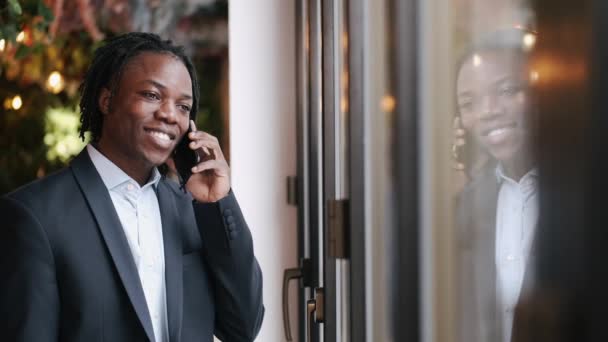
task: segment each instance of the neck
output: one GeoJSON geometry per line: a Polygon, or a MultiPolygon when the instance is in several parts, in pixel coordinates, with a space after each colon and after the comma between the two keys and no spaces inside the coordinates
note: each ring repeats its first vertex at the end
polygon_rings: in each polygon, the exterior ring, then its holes
{"type": "Polygon", "coordinates": [[[521,178],[531,170],[534,166],[534,158],[528,153],[523,153],[523,154],[514,159],[507,162],[502,162],[502,166],[506,176],[518,182],[521,178]]]}
{"type": "Polygon", "coordinates": [[[109,160],[133,179],[141,186],[145,185],[150,178],[154,167],[153,165],[148,165],[136,159],[121,155],[118,149],[108,148],[108,144],[101,140],[98,142],[93,144],[94,147],[109,160]]]}

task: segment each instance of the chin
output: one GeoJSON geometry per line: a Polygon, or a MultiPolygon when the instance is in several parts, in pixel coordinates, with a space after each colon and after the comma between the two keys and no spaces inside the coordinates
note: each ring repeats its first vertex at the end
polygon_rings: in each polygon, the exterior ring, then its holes
{"type": "Polygon", "coordinates": [[[166,161],[170,156],[170,154],[160,154],[156,153],[151,155],[150,154],[146,156],[146,161],[147,159],[148,163],[156,167],[157,167],[165,163],[166,161]]]}
{"type": "Polygon", "coordinates": [[[523,152],[519,149],[514,148],[510,146],[498,149],[494,149],[490,151],[491,155],[499,162],[503,164],[507,163],[507,164],[517,159],[522,153],[523,152]]]}

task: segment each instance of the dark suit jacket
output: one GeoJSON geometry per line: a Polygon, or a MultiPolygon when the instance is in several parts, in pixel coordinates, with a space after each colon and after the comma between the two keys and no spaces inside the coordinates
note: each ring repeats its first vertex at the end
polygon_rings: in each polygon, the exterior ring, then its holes
{"type": "MultiPolygon", "coordinates": [[[[459,316],[460,340],[464,342],[479,341],[502,341],[502,321],[498,314],[496,283],[497,273],[495,259],[496,219],[499,185],[495,171],[497,165],[490,163],[469,183],[457,198],[456,213],[456,225],[458,240],[458,273],[460,294],[458,306],[460,310],[459,316]]],[[[533,274],[530,270],[532,264],[529,260],[526,270],[522,287],[522,292],[532,286],[533,274]]],[[[530,260],[532,261],[535,249],[533,243],[530,260]]],[[[518,322],[516,317],[513,322],[518,322]]],[[[513,331],[517,330],[515,325],[513,331]]]]}
{"type": "MultiPolygon", "coordinates": [[[[153,341],[153,329],[136,267],[108,191],[84,149],[66,169],[30,184],[0,199],[0,341],[100,341],[120,342],[153,341]]],[[[252,341],[260,328],[264,313],[262,301],[262,273],[254,256],[251,235],[233,193],[216,203],[205,204],[193,202],[190,196],[180,191],[174,182],[163,179],[158,184],[157,192],[161,214],[165,254],[168,325],[170,342],[212,341],[214,332],[222,341],[252,341]]]]}

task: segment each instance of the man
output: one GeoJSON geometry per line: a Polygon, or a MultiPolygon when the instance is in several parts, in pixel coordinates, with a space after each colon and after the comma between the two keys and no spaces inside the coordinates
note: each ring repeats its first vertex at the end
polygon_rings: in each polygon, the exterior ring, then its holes
{"type": "Polygon", "coordinates": [[[457,211],[457,227],[460,235],[461,249],[460,275],[462,292],[461,299],[461,341],[512,341],[513,332],[517,332],[516,306],[529,288],[533,277],[531,269],[538,214],[538,176],[534,151],[534,103],[529,87],[534,78],[528,59],[529,48],[524,43],[533,34],[516,28],[494,32],[486,37],[465,55],[458,71],[456,89],[459,112],[463,127],[467,133],[469,147],[474,151],[481,151],[490,159],[484,166],[475,171],[470,182],[459,195],[457,211]]]}
{"type": "Polygon", "coordinates": [[[81,87],[81,135],[90,130],[93,141],[72,162],[69,168],[23,187],[0,199],[0,215],[3,221],[0,237],[0,320],[3,341],[156,341],[213,341],[213,334],[225,341],[252,341],[258,333],[264,315],[261,271],[254,256],[251,236],[235,198],[230,189],[229,168],[215,137],[195,129],[193,120],[199,100],[197,79],[193,65],[182,49],[152,34],[130,33],[111,40],[97,51],[81,87]],[[193,174],[186,184],[187,193],[160,175],[157,167],[166,162],[182,137],[191,140],[189,147],[206,158],[192,169],[193,174]],[[190,124],[193,131],[185,137],[190,124]]]}

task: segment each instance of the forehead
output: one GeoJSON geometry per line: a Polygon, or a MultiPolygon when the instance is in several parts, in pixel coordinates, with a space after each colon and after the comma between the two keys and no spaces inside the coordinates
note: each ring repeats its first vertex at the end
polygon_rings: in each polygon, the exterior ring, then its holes
{"type": "Polygon", "coordinates": [[[189,73],[186,67],[180,58],[170,53],[158,52],[142,52],[128,60],[124,66],[122,72],[119,82],[120,85],[131,84],[148,80],[167,84],[167,87],[176,87],[182,90],[189,89],[188,93],[192,93],[192,81],[189,73]]]}
{"type": "Polygon", "coordinates": [[[458,73],[457,85],[459,89],[471,87],[476,85],[487,86],[488,84],[498,82],[504,79],[520,79],[526,75],[527,67],[527,58],[522,52],[506,51],[497,50],[499,51],[484,51],[473,54],[465,59],[458,73]]]}

